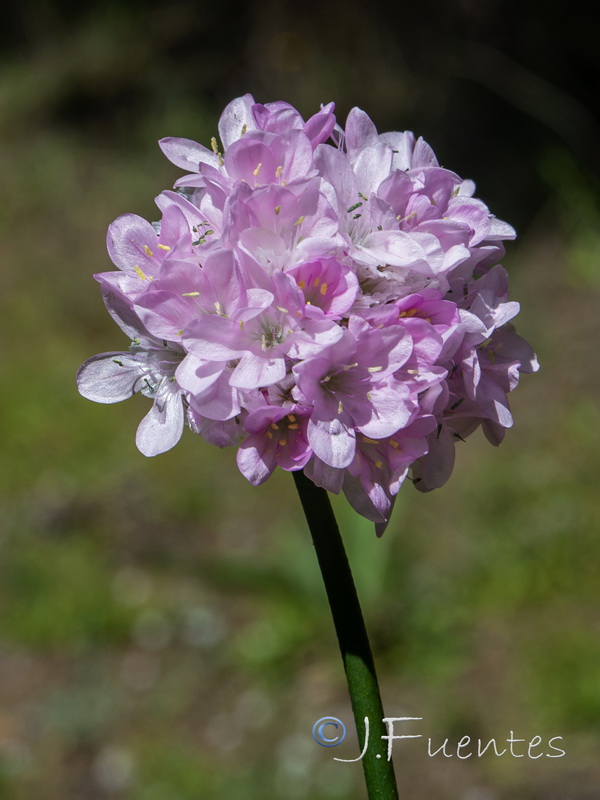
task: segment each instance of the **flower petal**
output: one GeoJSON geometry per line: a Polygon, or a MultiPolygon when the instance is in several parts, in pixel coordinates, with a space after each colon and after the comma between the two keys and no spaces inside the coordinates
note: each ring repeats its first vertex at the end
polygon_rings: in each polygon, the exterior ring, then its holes
{"type": "Polygon", "coordinates": [[[140,388],[135,386],[144,373],[144,369],[138,358],[128,353],[118,352],[111,352],[97,355],[87,360],[79,369],[77,373],[77,382],[79,391],[82,396],[92,401],[107,404],[119,402],[133,396],[140,388]]]}
{"type": "Polygon", "coordinates": [[[277,465],[274,449],[267,446],[267,441],[264,436],[252,435],[242,444],[238,450],[236,459],[238,467],[240,471],[252,485],[260,485],[269,478],[277,465]]]}
{"type": "Polygon", "coordinates": [[[167,158],[174,164],[183,169],[198,172],[200,163],[207,164],[214,167],[218,167],[218,156],[207,148],[192,140],[181,138],[167,137],[159,140],[159,146],[167,158]]]}
{"type": "Polygon", "coordinates": [[[142,420],[137,430],[136,437],[136,444],[141,453],[149,457],[157,455],[167,451],[176,445],[182,435],[184,423],[184,416],[183,405],[179,389],[168,388],[157,396],[150,411],[142,420]]]}
{"type": "Polygon", "coordinates": [[[329,466],[339,468],[347,467],[353,461],[356,445],[356,437],[354,429],[347,425],[341,417],[337,417],[327,420],[315,420],[313,415],[308,424],[308,441],[315,454],[329,466]]]}

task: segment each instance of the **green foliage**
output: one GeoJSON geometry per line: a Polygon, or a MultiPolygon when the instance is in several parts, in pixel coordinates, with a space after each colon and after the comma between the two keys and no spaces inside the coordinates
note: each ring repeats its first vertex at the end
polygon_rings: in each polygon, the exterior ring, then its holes
{"type": "Polygon", "coordinates": [[[12,540],[10,565],[3,572],[0,595],[3,610],[2,633],[4,638],[22,646],[50,650],[61,648],[67,651],[84,647],[110,645],[120,642],[127,633],[131,622],[128,610],[120,607],[111,590],[111,573],[106,561],[107,554],[93,542],[82,537],[72,540],[50,541],[22,534],[12,540]]]}

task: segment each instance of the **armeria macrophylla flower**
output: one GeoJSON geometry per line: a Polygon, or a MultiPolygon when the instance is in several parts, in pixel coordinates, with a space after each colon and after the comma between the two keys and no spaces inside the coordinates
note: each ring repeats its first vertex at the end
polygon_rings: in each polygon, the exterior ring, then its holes
{"type": "Polygon", "coordinates": [[[275,271],[288,269],[306,261],[338,252],[344,241],[338,234],[338,220],[334,211],[321,190],[321,180],[316,179],[298,182],[293,186],[268,185],[251,190],[246,182],[238,185],[232,195],[224,216],[224,227],[223,238],[237,250],[241,262],[246,270],[254,275],[259,284],[264,273],[271,274],[275,271]]]}
{"type": "Polygon", "coordinates": [[[227,148],[249,131],[261,130],[273,133],[284,133],[290,129],[303,130],[314,148],[318,144],[327,140],[335,127],[334,104],[330,102],[305,122],[297,110],[288,103],[280,101],[264,104],[256,103],[251,94],[247,94],[234,100],[225,108],[218,125],[219,134],[225,148],[227,148]]]}
{"type": "Polygon", "coordinates": [[[176,343],[160,340],[148,333],[127,303],[124,297],[109,291],[105,296],[106,305],[115,320],[132,341],[128,351],[103,353],[89,359],[80,367],[77,377],[80,394],[89,399],[101,403],[116,403],[128,398],[139,392],[153,400],[153,406],[137,428],[136,443],[143,455],[153,456],[171,449],[180,439],[184,426],[184,404],[181,390],[175,379],[175,371],[185,356],[183,349],[176,343]]]}
{"type": "Polygon", "coordinates": [[[180,340],[187,326],[201,317],[207,316],[243,319],[244,311],[249,308],[261,308],[271,300],[270,293],[257,289],[248,289],[238,265],[230,251],[220,250],[196,262],[172,260],[164,265],[163,269],[156,279],[146,284],[144,292],[136,295],[134,301],[136,312],[150,332],[159,337],[180,340]]]}
{"type": "MultiPolygon", "coordinates": [[[[314,483],[336,493],[342,490],[353,507],[363,516],[381,526],[385,526],[391,513],[395,497],[408,473],[410,467],[416,460],[427,453],[429,448],[427,436],[436,428],[435,418],[429,414],[418,419],[390,437],[375,439],[359,434],[356,439],[356,448],[353,460],[346,469],[333,468],[315,455],[304,470],[314,483]]],[[[383,532],[384,527],[378,531],[383,532]]]]}
{"type": "Polygon", "coordinates": [[[132,297],[142,294],[160,274],[164,264],[174,260],[179,260],[193,257],[193,237],[186,216],[177,205],[173,204],[166,209],[157,233],[156,228],[139,216],[132,214],[125,214],[116,219],[109,227],[107,237],[107,248],[112,261],[122,271],[103,273],[97,276],[99,280],[132,297]]]}
{"type": "Polygon", "coordinates": [[[412,338],[399,326],[376,329],[357,317],[351,317],[341,339],[312,358],[307,358],[292,369],[298,385],[293,396],[313,408],[308,427],[308,440],[316,455],[329,466],[339,468],[347,467],[354,458],[357,432],[376,438],[384,438],[407,425],[418,405],[408,386],[395,380],[393,375],[407,360],[412,350],[412,338]]]}
{"type": "Polygon", "coordinates": [[[238,450],[237,463],[242,474],[254,485],[262,483],[270,476],[277,465],[288,471],[296,470],[305,466],[312,454],[307,437],[307,426],[310,415],[310,408],[297,405],[287,407],[264,405],[249,413],[244,425],[249,434],[238,450]]]}
{"type": "Polygon", "coordinates": [[[134,342],[127,352],[103,354],[87,361],[77,374],[81,393],[97,402],[115,402],[139,391],[155,401],[138,432],[138,447],[149,456],[175,445],[186,422],[191,430],[217,446],[238,446],[237,467],[254,485],[265,481],[277,466],[288,471],[301,470],[318,485],[345,494],[355,509],[383,531],[402,483],[408,476],[424,491],[443,485],[453,468],[456,444],[479,428],[496,445],[512,422],[507,396],[516,386],[521,373],[538,369],[534,353],[512,326],[519,305],[509,299],[507,273],[497,264],[515,230],[496,218],[475,194],[475,184],[440,166],[429,144],[409,132],[380,133],[364,111],[353,108],[343,129],[336,123],[332,102],[305,120],[297,110],[285,102],[260,104],[247,94],[227,105],[209,148],[188,139],[166,138],[159,144],[169,159],[187,173],[155,199],[161,218],[152,224],[133,214],[122,215],[108,228],[108,252],[118,271],[97,274],[110,314],[134,342]]]}
{"type": "Polygon", "coordinates": [[[228,362],[232,360],[239,359],[230,379],[231,385],[241,389],[251,389],[267,387],[284,380],[287,370],[287,359],[302,359],[319,352],[343,336],[343,329],[329,319],[315,319],[305,316],[304,296],[295,283],[282,272],[275,272],[272,277],[272,292],[253,290],[261,296],[254,307],[245,308],[231,317],[221,316],[214,318],[200,317],[186,329],[184,343],[189,352],[204,361],[228,362]]]}
{"type": "Polygon", "coordinates": [[[288,270],[286,274],[292,277],[303,293],[306,305],[305,309],[306,315],[316,318],[322,315],[334,319],[341,319],[352,307],[359,291],[358,281],[355,275],[349,267],[332,258],[325,257],[300,264],[288,270]]]}
{"type": "Polygon", "coordinates": [[[282,185],[307,174],[311,167],[312,151],[319,143],[327,140],[335,125],[334,104],[330,103],[305,122],[297,111],[288,103],[278,102],[264,105],[256,103],[250,94],[231,102],[223,112],[218,127],[224,153],[220,152],[216,138],[211,139],[211,150],[189,139],[167,138],[160,140],[160,146],[167,157],[178,166],[202,174],[198,179],[193,174],[182,179],[187,186],[204,186],[204,176],[217,184],[229,185],[237,180],[247,181],[251,186],[277,182],[282,185]]]}

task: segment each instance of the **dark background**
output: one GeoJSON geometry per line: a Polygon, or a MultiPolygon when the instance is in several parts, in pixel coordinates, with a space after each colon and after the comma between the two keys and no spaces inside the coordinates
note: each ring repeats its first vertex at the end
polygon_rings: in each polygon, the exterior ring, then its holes
{"type": "Polygon", "coordinates": [[[521,227],[549,193],[541,164],[549,151],[563,148],[593,176],[598,173],[598,45],[593,19],[566,11],[565,6],[510,2],[431,2],[366,5],[356,0],[322,5],[269,2],[208,4],[184,2],[45,3],[35,0],[11,5],[4,11],[2,53],[5,61],[25,61],[33,76],[52,57],[56,73],[37,76],[46,89],[29,114],[28,123],[55,127],[113,145],[135,147],[140,120],[195,109],[215,120],[228,100],[249,91],[262,101],[284,97],[307,114],[318,101],[335,100],[341,122],[354,104],[367,109],[381,130],[407,128],[426,132],[434,147],[461,174],[476,174],[483,194],[521,227]]]}
{"type": "MultiPolygon", "coordinates": [[[[423,717],[421,732],[439,744],[462,738],[563,737],[564,758],[430,758],[416,741],[399,744],[395,757],[401,796],[435,800],[585,800],[596,796],[600,714],[599,509],[597,497],[599,432],[598,301],[600,282],[598,47],[594,21],[569,7],[503,2],[291,4],[279,3],[53,3],[36,1],[4,8],[0,57],[1,291],[0,494],[0,797],[12,800],[162,800],[365,797],[359,765],[337,763],[309,735],[314,720],[330,714],[352,723],[342,671],[314,558],[289,475],[281,473],[256,490],[237,473],[233,451],[218,451],[188,433],[172,453],[147,461],[134,449],[134,429],[147,408],[144,397],[110,408],[89,403],[77,395],[73,374],[85,357],[125,345],[103,308],[92,273],[111,268],[104,247],[105,230],[115,216],[130,211],[154,220],[153,197],[179,177],[155,145],[162,136],[184,136],[208,144],[225,103],[248,91],[260,102],[285,99],[307,116],[334,99],[341,124],[354,104],[368,112],[380,131],[412,129],[431,143],[443,165],[477,182],[477,195],[520,233],[504,261],[522,309],[517,326],[541,354],[542,372],[524,380],[514,397],[515,428],[497,451],[476,435],[459,451],[456,471],[448,486],[426,497],[404,486],[388,533],[378,542],[369,526],[336,500],[372,637],[389,715],[423,717]]],[[[350,759],[357,748],[351,740],[332,753],[350,759]]]]}

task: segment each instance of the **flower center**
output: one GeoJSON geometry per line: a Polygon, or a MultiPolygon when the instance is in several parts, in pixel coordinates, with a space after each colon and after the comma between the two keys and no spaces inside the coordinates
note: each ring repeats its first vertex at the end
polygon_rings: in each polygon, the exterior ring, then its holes
{"type": "Polygon", "coordinates": [[[282,343],[284,339],[284,332],[282,327],[278,325],[270,323],[267,323],[262,325],[261,342],[261,348],[264,352],[282,343]]]}

